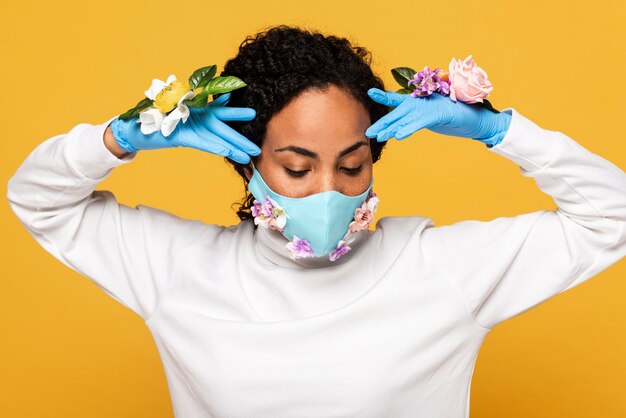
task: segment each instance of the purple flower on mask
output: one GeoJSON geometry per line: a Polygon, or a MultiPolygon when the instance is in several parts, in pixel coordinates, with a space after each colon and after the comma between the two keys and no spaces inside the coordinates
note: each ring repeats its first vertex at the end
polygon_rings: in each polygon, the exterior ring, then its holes
{"type": "Polygon", "coordinates": [[[342,256],[351,250],[351,247],[347,245],[347,244],[344,240],[340,240],[336,248],[329,254],[329,257],[330,261],[335,261],[342,256]]]}
{"type": "Polygon", "coordinates": [[[301,257],[314,257],[315,255],[310,245],[309,241],[303,238],[300,238],[296,235],[294,235],[292,241],[287,244],[286,247],[289,251],[292,258],[301,257]]]}
{"type": "Polygon", "coordinates": [[[257,200],[254,200],[253,205],[251,208],[251,212],[254,217],[255,217],[259,216],[262,212],[262,203],[257,200]]]}
{"type": "Polygon", "coordinates": [[[275,207],[276,208],[280,208],[267,196],[266,195],[265,200],[261,206],[261,213],[266,217],[270,217],[274,216],[275,207]]]}
{"type": "Polygon", "coordinates": [[[281,207],[267,195],[266,195],[263,202],[256,200],[253,201],[253,205],[251,207],[251,212],[254,217],[255,224],[270,229],[281,231],[283,231],[286,223],[287,216],[282,207],[281,207]]]}
{"type": "MultiPolygon", "coordinates": [[[[353,249],[349,246],[356,238],[356,234],[360,231],[366,229],[373,220],[373,214],[376,212],[379,200],[375,192],[371,189],[367,198],[360,207],[355,210],[354,220],[349,225],[348,230],[344,236],[339,242],[334,250],[329,253],[329,259],[334,262],[353,249]]],[[[263,202],[254,200],[251,210],[254,217],[255,224],[270,229],[275,229],[283,232],[288,217],[284,210],[274,201],[267,196],[267,194],[263,202]]],[[[311,247],[310,242],[305,238],[301,238],[294,234],[292,240],[286,244],[286,248],[290,254],[292,259],[300,258],[315,257],[315,254],[311,247]]]]}

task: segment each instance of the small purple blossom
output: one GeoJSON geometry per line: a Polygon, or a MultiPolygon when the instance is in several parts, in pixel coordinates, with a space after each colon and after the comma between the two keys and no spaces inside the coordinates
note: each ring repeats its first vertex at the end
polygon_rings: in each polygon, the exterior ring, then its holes
{"type": "Polygon", "coordinates": [[[253,201],[253,205],[251,208],[251,212],[254,217],[258,216],[261,214],[262,210],[262,205],[260,201],[256,200],[253,201]]]}
{"type": "Polygon", "coordinates": [[[315,255],[312,249],[308,240],[301,238],[294,234],[292,241],[287,244],[286,247],[290,253],[293,258],[298,257],[314,257],[315,255]]]}
{"type": "Polygon", "coordinates": [[[448,96],[450,93],[450,85],[447,81],[441,80],[439,80],[439,85],[440,85],[439,89],[439,93],[445,96],[448,96]]]}
{"type": "Polygon", "coordinates": [[[446,74],[441,74],[441,71],[438,67],[431,71],[428,66],[425,66],[423,70],[415,74],[411,80],[407,84],[408,86],[415,85],[415,89],[411,93],[412,97],[422,97],[431,95],[433,92],[437,92],[443,95],[449,95],[449,83],[446,74]]]}
{"type": "Polygon", "coordinates": [[[270,196],[266,196],[264,202],[261,207],[261,211],[263,215],[267,217],[271,217],[274,216],[274,206],[273,201],[268,197],[270,196]]]}
{"type": "Polygon", "coordinates": [[[336,248],[330,253],[329,257],[330,261],[335,261],[339,258],[344,255],[351,250],[351,247],[346,244],[345,241],[341,240],[338,244],[337,248],[336,248]]]}

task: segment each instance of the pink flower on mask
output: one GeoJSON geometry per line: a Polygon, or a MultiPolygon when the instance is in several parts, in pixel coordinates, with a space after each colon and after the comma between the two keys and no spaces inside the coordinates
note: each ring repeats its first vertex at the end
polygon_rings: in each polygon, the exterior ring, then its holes
{"type": "Polygon", "coordinates": [[[367,204],[365,201],[360,207],[355,210],[354,221],[351,222],[349,226],[349,232],[352,233],[368,229],[369,225],[373,219],[373,213],[367,208],[367,204]]]}
{"type": "Polygon", "coordinates": [[[269,220],[267,223],[268,228],[273,230],[282,231],[283,231],[284,227],[284,223],[282,223],[276,218],[271,217],[273,218],[268,218],[269,220]]]}

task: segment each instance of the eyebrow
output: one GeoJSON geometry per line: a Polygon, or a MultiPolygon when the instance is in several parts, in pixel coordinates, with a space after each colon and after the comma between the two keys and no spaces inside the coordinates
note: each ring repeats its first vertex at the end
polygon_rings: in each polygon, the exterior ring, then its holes
{"type": "MultiPolygon", "coordinates": [[[[292,145],[273,150],[276,152],[289,151],[294,152],[298,154],[319,160],[319,155],[315,152],[308,149],[292,145]]],[[[358,142],[343,150],[338,153],[337,158],[338,159],[348,154],[365,145],[369,145],[370,144],[362,140],[358,142]]]]}

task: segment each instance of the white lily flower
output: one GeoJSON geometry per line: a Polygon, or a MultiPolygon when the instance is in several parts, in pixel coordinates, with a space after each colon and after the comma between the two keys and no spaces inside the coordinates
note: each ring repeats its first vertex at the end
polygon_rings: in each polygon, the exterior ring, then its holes
{"type": "Polygon", "coordinates": [[[145,94],[149,99],[154,100],[164,87],[170,84],[177,79],[175,75],[171,73],[165,82],[161,80],[157,79],[153,79],[151,85],[149,89],[145,91],[145,94]]]}
{"type": "Polygon", "coordinates": [[[170,135],[173,131],[181,118],[184,124],[185,123],[190,113],[189,109],[187,105],[183,104],[183,101],[194,96],[194,91],[189,91],[179,99],[177,106],[168,114],[164,118],[161,124],[161,130],[162,134],[166,137],[170,135]]]}
{"type": "Polygon", "coordinates": [[[137,119],[137,123],[141,123],[141,132],[145,135],[147,135],[160,130],[163,121],[166,116],[155,107],[151,107],[146,110],[139,113],[139,118],[137,119]]]}
{"type": "MultiPolygon", "coordinates": [[[[157,108],[153,106],[139,113],[139,117],[136,123],[141,123],[141,132],[146,135],[160,130],[165,137],[169,136],[174,130],[181,118],[184,124],[190,113],[189,108],[182,102],[185,100],[194,96],[194,92],[191,90],[180,98],[175,108],[167,114],[162,112],[157,108]]],[[[157,79],[153,79],[150,88],[145,91],[145,96],[154,101],[159,93],[168,85],[177,80],[176,75],[172,74],[164,81],[157,79]]]]}

